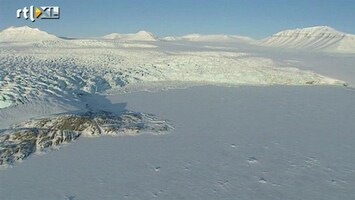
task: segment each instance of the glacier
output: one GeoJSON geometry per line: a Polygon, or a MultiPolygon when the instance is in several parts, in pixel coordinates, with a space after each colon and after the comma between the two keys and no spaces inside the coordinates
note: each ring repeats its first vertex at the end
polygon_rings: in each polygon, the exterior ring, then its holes
{"type": "MultiPolygon", "coordinates": [[[[27,27],[11,27],[0,32],[2,40],[0,51],[0,65],[2,69],[0,73],[0,102],[1,108],[18,105],[40,100],[54,98],[63,101],[79,101],[81,95],[92,94],[104,94],[110,91],[129,91],[129,88],[146,85],[160,83],[161,87],[166,83],[193,83],[203,85],[209,84],[224,85],[346,85],[346,82],[335,78],[328,77],[312,71],[299,69],[295,66],[288,66],[262,54],[257,54],[249,51],[239,50],[232,51],[226,46],[226,50],[220,49],[214,49],[209,46],[197,44],[199,50],[194,51],[188,50],[190,46],[155,40],[151,33],[141,31],[135,34],[119,34],[93,39],[63,39],[40,30],[27,27]],[[24,41],[23,37],[29,39],[24,41]]],[[[213,39],[224,44],[225,40],[239,38],[235,36],[208,36],[194,35],[194,41],[205,41],[204,38],[213,39]]],[[[243,46],[237,42],[236,47],[243,46]]]]}

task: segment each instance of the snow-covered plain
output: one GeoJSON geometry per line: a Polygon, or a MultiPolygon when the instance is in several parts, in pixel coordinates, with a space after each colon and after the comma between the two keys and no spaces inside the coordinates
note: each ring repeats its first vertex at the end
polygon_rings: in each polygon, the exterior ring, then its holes
{"type": "Polygon", "coordinates": [[[8,200],[17,199],[67,199],[72,196],[75,200],[104,199],[274,199],[304,199],[351,200],[355,198],[355,161],[354,148],[355,92],[336,87],[322,86],[307,87],[289,86],[254,87],[248,86],[233,88],[205,86],[178,90],[161,91],[157,93],[139,92],[107,97],[113,106],[128,102],[127,109],[149,113],[170,119],[176,128],[171,134],[154,136],[150,135],[142,135],[138,137],[116,137],[82,138],[67,146],[43,156],[34,156],[13,168],[0,171],[0,194],[8,200]]]}
{"type": "Polygon", "coordinates": [[[355,156],[353,152],[355,108],[354,104],[355,68],[353,64],[355,60],[353,35],[342,33],[329,27],[320,26],[286,31],[259,41],[247,37],[228,35],[210,35],[192,34],[188,36],[159,38],[149,32],[141,31],[134,34],[123,34],[115,33],[95,38],[65,38],[27,27],[11,27],[0,32],[0,164],[0,194],[8,199],[353,199],[355,195],[351,188],[355,187],[355,156]],[[38,156],[50,150],[55,150],[44,156],[38,156]],[[140,137],[110,137],[135,135],[140,137]],[[88,136],[106,136],[92,139],[88,136]]]}

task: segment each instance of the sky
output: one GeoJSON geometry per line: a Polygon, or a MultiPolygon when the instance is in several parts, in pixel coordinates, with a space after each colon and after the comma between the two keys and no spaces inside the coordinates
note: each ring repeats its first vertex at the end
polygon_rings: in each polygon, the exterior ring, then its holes
{"type": "Polygon", "coordinates": [[[59,36],[68,37],[82,37],[99,36],[115,32],[130,33],[144,30],[149,31],[160,37],[172,35],[183,35],[192,33],[211,34],[227,34],[248,36],[257,39],[263,38],[282,30],[320,25],[330,26],[338,30],[349,33],[355,33],[355,0],[0,0],[0,31],[10,26],[28,26],[37,28],[59,36]],[[32,6],[60,6],[60,19],[52,20],[38,19],[34,22],[20,18],[16,18],[17,9],[32,6]]]}

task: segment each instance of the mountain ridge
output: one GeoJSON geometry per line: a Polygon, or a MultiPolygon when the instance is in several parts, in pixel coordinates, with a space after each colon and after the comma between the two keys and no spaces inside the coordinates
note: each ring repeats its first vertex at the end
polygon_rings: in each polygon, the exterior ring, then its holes
{"type": "Polygon", "coordinates": [[[101,38],[106,39],[119,40],[136,41],[156,41],[158,40],[154,35],[153,33],[147,31],[141,30],[136,33],[123,34],[121,33],[113,33],[106,35],[105,35],[101,38]]]}
{"type": "Polygon", "coordinates": [[[355,35],[350,34],[339,31],[331,27],[327,26],[315,26],[299,29],[290,29],[282,31],[276,33],[271,36],[261,40],[259,45],[263,46],[281,48],[303,50],[315,50],[328,52],[351,53],[355,53],[355,35]]]}
{"type": "Polygon", "coordinates": [[[202,34],[198,34],[194,33],[196,34],[189,34],[181,36],[176,36],[178,37],[173,36],[169,36],[162,38],[162,40],[169,41],[182,41],[180,40],[187,41],[191,41],[210,42],[217,41],[221,42],[225,42],[230,41],[230,42],[234,41],[245,42],[254,42],[255,40],[249,37],[245,36],[234,35],[214,34],[205,34],[207,35],[202,34]]]}
{"type": "Polygon", "coordinates": [[[34,41],[51,40],[55,40],[60,39],[56,36],[48,33],[37,28],[32,28],[28,26],[17,27],[11,26],[0,32],[0,37],[2,42],[29,42],[34,41]]]}
{"type": "MultiPolygon", "coordinates": [[[[266,47],[298,50],[343,53],[355,53],[355,35],[353,34],[345,33],[328,26],[314,26],[305,28],[289,29],[278,32],[266,38],[259,40],[255,40],[249,37],[236,35],[212,34],[189,34],[181,36],[171,36],[160,38],[156,37],[153,33],[141,30],[135,33],[130,33],[126,34],[120,33],[112,33],[96,38],[98,40],[136,41],[145,41],[149,42],[164,41],[178,41],[201,42],[223,42],[242,43],[266,47]]],[[[10,43],[15,42],[31,42],[57,40],[63,41],[67,39],[55,36],[37,28],[32,28],[28,26],[16,27],[12,26],[5,29],[0,32],[0,42],[5,42],[10,43]]]]}

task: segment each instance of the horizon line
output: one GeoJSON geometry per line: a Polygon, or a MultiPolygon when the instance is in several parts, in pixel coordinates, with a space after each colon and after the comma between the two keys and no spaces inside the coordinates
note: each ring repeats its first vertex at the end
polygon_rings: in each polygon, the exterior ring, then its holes
{"type": "Polygon", "coordinates": [[[163,39],[167,37],[180,37],[192,35],[211,36],[213,35],[218,36],[234,36],[245,37],[254,40],[261,40],[270,37],[275,34],[286,31],[295,30],[305,29],[308,28],[325,27],[333,29],[340,33],[351,35],[355,35],[355,33],[344,32],[327,25],[315,25],[303,27],[293,28],[289,28],[277,31],[270,35],[262,38],[261,39],[257,39],[246,35],[230,34],[220,33],[202,33],[194,32],[188,33],[181,35],[172,35],[158,36],[153,32],[148,30],[140,29],[135,32],[110,32],[105,34],[93,36],[69,36],[57,35],[54,33],[52,33],[38,27],[34,27],[29,25],[26,25],[22,26],[8,26],[8,27],[1,30],[0,32],[2,32],[7,29],[12,28],[18,28],[27,27],[33,29],[37,29],[60,38],[74,39],[78,38],[94,38],[106,36],[112,34],[136,34],[140,32],[146,32],[151,34],[155,37],[156,35],[158,39],[163,39]]]}

